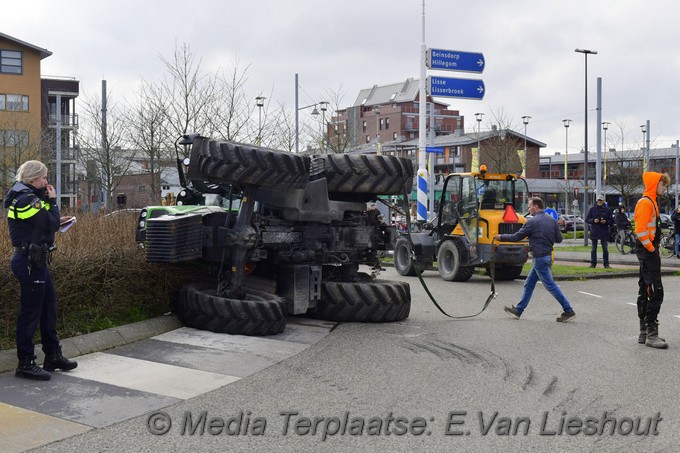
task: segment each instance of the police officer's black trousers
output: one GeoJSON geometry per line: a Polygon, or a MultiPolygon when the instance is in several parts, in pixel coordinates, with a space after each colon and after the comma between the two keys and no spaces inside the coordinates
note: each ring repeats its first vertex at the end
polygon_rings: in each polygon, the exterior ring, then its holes
{"type": "Polygon", "coordinates": [[[643,246],[637,252],[637,256],[640,264],[639,273],[639,289],[637,301],[638,315],[641,320],[645,320],[649,322],[656,321],[658,315],[664,298],[664,292],[661,280],[661,258],[658,251],[658,247],[656,247],[654,252],[647,251],[643,246]]]}
{"type": "Polygon", "coordinates": [[[20,311],[18,316],[16,333],[17,355],[20,359],[34,356],[33,337],[39,324],[40,328],[43,352],[47,355],[56,351],[59,345],[59,340],[56,329],[57,313],[57,305],[55,289],[47,266],[39,267],[29,265],[28,257],[16,251],[12,257],[11,268],[13,273],[20,283],[20,311]]]}

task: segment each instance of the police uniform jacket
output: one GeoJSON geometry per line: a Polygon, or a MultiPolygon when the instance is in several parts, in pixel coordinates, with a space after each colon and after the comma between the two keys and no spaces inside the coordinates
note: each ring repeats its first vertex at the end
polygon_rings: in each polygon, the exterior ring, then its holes
{"type": "Polygon", "coordinates": [[[4,205],[8,214],[9,232],[12,243],[15,247],[21,247],[31,243],[53,245],[54,237],[60,226],[60,212],[55,198],[48,199],[45,191],[38,190],[31,185],[20,182],[16,182],[10,189],[6,196],[4,205]]]}

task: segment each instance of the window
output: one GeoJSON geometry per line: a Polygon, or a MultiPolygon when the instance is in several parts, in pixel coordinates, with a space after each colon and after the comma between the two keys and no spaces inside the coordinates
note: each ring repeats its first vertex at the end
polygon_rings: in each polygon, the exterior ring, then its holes
{"type": "Polygon", "coordinates": [[[363,121],[362,128],[362,132],[366,132],[367,126],[367,125],[366,121],[363,121]]]}
{"type": "Polygon", "coordinates": [[[379,130],[383,130],[384,124],[384,119],[382,118],[380,118],[379,123],[379,130]]]}
{"type": "Polygon", "coordinates": [[[366,136],[365,142],[368,143],[370,142],[370,137],[371,136],[367,135],[366,136]]]}
{"type": "Polygon", "coordinates": [[[397,140],[397,134],[398,133],[394,132],[392,138],[393,140],[397,140]]]}
{"type": "Polygon", "coordinates": [[[390,122],[388,117],[387,119],[386,117],[385,122],[385,129],[389,129],[390,122]]]}
{"type": "Polygon", "coordinates": [[[0,73],[18,74],[22,74],[22,51],[6,50],[0,50],[0,73]]]}
{"type": "Polygon", "coordinates": [[[22,95],[8,94],[0,94],[0,111],[8,110],[11,111],[22,111],[29,112],[29,96],[22,95]]]}
{"type": "Polygon", "coordinates": [[[138,185],[138,192],[141,193],[145,193],[146,191],[146,189],[144,185],[140,185],[139,187],[138,185]]]}

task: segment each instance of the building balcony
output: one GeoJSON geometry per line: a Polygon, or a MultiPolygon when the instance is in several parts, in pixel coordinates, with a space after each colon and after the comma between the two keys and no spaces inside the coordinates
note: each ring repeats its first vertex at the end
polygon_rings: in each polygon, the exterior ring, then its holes
{"type": "MultiPolygon", "coordinates": [[[[61,117],[61,128],[78,129],[78,115],[74,114],[70,115],[62,114],[61,117]]],[[[56,128],[57,122],[57,114],[50,114],[48,120],[48,126],[51,128],[56,128]]]]}

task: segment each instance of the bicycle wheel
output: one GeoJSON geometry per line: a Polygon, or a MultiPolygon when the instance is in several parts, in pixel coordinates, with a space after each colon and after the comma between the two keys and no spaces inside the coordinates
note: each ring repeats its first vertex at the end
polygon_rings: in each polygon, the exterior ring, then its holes
{"type": "Polygon", "coordinates": [[[665,258],[670,257],[674,255],[675,247],[675,240],[674,236],[668,235],[663,235],[660,242],[661,252],[661,256],[665,258]]]}
{"type": "Polygon", "coordinates": [[[620,230],[617,234],[614,242],[616,248],[621,254],[625,254],[623,247],[623,246],[625,239],[625,232],[624,230],[620,230]]]}

